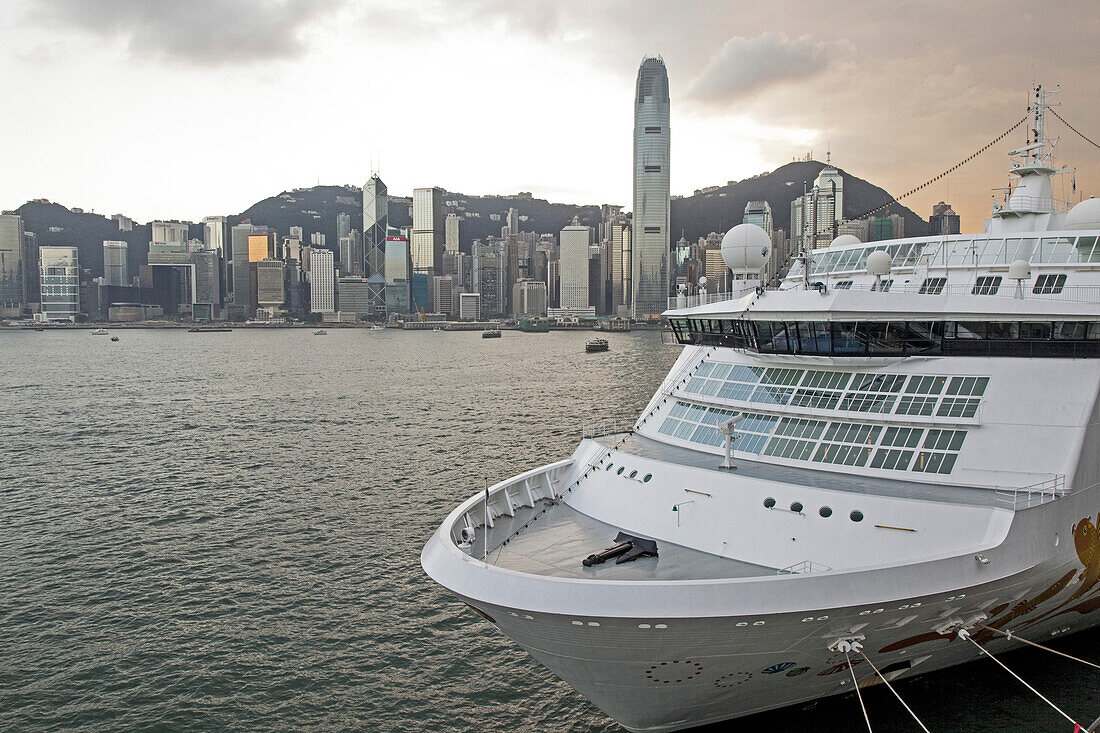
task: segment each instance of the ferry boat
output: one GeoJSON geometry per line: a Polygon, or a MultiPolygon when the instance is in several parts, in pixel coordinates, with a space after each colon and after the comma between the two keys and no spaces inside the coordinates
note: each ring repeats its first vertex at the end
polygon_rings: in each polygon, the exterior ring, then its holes
{"type": "Polygon", "coordinates": [[[189,332],[194,333],[202,333],[231,332],[232,328],[223,326],[205,325],[200,325],[188,329],[189,332]]]}
{"type": "Polygon", "coordinates": [[[499,328],[490,327],[486,328],[482,331],[482,339],[500,338],[502,334],[499,328]]]}
{"type": "Polygon", "coordinates": [[[318,329],[313,332],[314,337],[315,336],[323,336],[328,335],[327,330],[323,329],[318,329]]]}
{"type": "Polygon", "coordinates": [[[108,331],[103,328],[97,328],[89,332],[93,335],[108,335],[108,331]]]}
{"type": "MultiPolygon", "coordinates": [[[[721,297],[680,295],[665,314],[683,351],[652,399],[628,430],[590,430],[571,456],[508,478],[460,503],[427,542],[420,559],[425,572],[630,731],[674,731],[831,696],[886,679],[905,678],[1008,650],[1024,639],[1038,643],[1100,623],[1100,198],[1066,206],[1052,197],[1050,143],[1042,136],[1047,93],[1038,90],[1028,144],[1013,152],[1012,183],[982,232],[863,243],[839,237],[830,248],[808,250],[776,291],[755,287],[721,297]]],[[[723,257],[735,273],[758,273],[771,247],[765,231],[741,223],[722,240],[723,257]]],[[[1087,724],[1098,712],[1071,710],[1087,724]]]]}
{"type": "Polygon", "coordinates": [[[609,343],[606,339],[600,338],[595,338],[586,342],[585,349],[587,353],[606,352],[609,348],[609,343]]]}

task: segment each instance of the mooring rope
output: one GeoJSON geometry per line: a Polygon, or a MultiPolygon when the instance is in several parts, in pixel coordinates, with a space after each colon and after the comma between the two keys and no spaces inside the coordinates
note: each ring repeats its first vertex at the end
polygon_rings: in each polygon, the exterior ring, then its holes
{"type": "Polygon", "coordinates": [[[861,693],[848,652],[846,645],[842,645],[842,650],[845,655],[859,701],[869,733],[873,733],[868,714],[861,693]]]}
{"type": "Polygon", "coordinates": [[[987,630],[995,632],[1011,640],[1016,640],[1028,645],[1080,663],[1096,669],[1100,670],[1100,665],[1070,655],[1025,639],[1010,632],[988,626],[979,623],[975,625],[987,630]]]}
{"type": "Polygon", "coordinates": [[[966,629],[961,629],[957,632],[959,638],[967,640],[975,646],[984,654],[994,661],[1015,678],[1072,724],[1080,728],[1084,728],[1072,718],[1018,675],[1010,669],[1003,663],[974,640],[966,629]]]}
{"type": "Polygon", "coordinates": [[[920,727],[926,733],[931,733],[927,728],[885,677],[861,649],[858,649],[859,652],[863,658],[870,666],[887,687],[895,696],[903,706],[910,714],[920,727]]]}

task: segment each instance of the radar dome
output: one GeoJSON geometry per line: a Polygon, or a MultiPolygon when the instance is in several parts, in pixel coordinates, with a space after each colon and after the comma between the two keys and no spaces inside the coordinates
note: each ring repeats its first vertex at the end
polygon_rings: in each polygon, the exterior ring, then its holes
{"type": "Polygon", "coordinates": [[[1012,280],[1025,280],[1030,278],[1030,270],[1029,261],[1022,259],[1016,259],[1009,265],[1008,274],[1008,278],[1012,280]]]}
{"type": "Polygon", "coordinates": [[[721,254],[726,264],[734,273],[745,274],[756,274],[767,262],[771,252],[771,241],[766,231],[757,225],[744,223],[735,226],[726,233],[721,244],[721,254]]]}
{"type": "Polygon", "coordinates": [[[869,274],[879,276],[883,276],[890,273],[892,264],[892,260],[888,252],[884,250],[875,250],[868,255],[866,261],[866,269],[869,274]]]}
{"type": "Polygon", "coordinates": [[[849,234],[842,234],[833,239],[829,247],[838,247],[852,245],[861,244],[861,240],[856,236],[849,234]]]}
{"type": "Polygon", "coordinates": [[[1077,230],[1100,229],[1100,199],[1090,198],[1079,203],[1072,207],[1066,216],[1064,226],[1065,230],[1077,230]]]}

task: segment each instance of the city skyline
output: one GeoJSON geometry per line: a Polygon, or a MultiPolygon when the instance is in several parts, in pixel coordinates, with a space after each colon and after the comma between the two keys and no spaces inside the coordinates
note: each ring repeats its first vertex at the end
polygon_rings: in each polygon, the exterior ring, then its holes
{"type": "MultiPolygon", "coordinates": [[[[457,8],[429,2],[405,6],[298,0],[271,7],[246,0],[173,9],[100,0],[39,2],[14,2],[0,36],[18,104],[7,117],[12,133],[0,142],[11,172],[0,185],[1,209],[39,196],[107,214],[121,212],[140,220],[188,218],[238,211],[275,189],[287,190],[315,183],[353,183],[380,169],[395,192],[427,185],[474,193],[528,190],[555,201],[592,203],[629,202],[630,81],[642,56],[660,53],[668,65],[678,143],[671,183],[673,195],[774,169],[812,149],[819,160],[831,149],[834,163],[899,194],[972,153],[1021,117],[1031,81],[1063,85],[1066,118],[1082,127],[1097,116],[1097,60],[1086,50],[1099,22],[1083,2],[1046,9],[1043,22],[1060,30],[1031,40],[1024,49],[1011,41],[1027,5],[991,13],[989,5],[886,8],[855,3],[791,14],[791,3],[733,11],[723,2],[690,2],[686,11],[653,3],[599,3],[580,15],[563,3],[537,2],[518,7],[490,1],[457,8]],[[236,105],[243,87],[249,97],[270,97],[301,112],[256,124],[247,105],[236,105]],[[366,57],[392,59],[391,74],[373,74],[353,90],[331,66],[375,68],[366,57]],[[538,110],[578,96],[590,100],[583,121],[567,122],[538,110]],[[165,157],[208,164],[174,166],[172,176],[157,177],[165,157]],[[882,24],[921,39],[902,50],[882,24]],[[426,102],[452,110],[445,126],[423,108],[426,102]],[[112,111],[119,99],[135,101],[136,114],[120,117],[112,111]],[[509,89],[508,115],[493,112],[499,89],[509,89]],[[180,99],[207,100],[195,113],[179,113],[180,99]],[[66,111],[75,105],[84,111],[77,125],[66,111]],[[150,40],[170,36],[189,40],[170,43],[150,40]],[[208,174],[222,160],[226,174],[208,174]]],[[[970,232],[988,216],[988,189],[1005,181],[1003,156],[995,150],[905,203],[918,212],[950,199],[970,232]]],[[[1051,131],[1062,136],[1061,159],[1079,165],[1076,190],[1094,192],[1097,152],[1060,128],[1051,131]]]]}

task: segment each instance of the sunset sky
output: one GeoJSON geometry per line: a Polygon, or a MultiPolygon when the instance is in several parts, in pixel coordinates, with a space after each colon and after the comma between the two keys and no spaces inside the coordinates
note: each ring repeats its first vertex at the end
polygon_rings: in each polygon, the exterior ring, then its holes
{"type": "MultiPolygon", "coordinates": [[[[1100,143],[1100,16],[1094,2],[782,2],[474,0],[463,1],[241,0],[0,0],[0,79],[6,92],[0,127],[0,210],[40,197],[106,214],[124,213],[140,220],[231,214],[282,190],[321,183],[361,185],[375,167],[396,195],[430,184],[470,194],[528,191],[558,202],[630,204],[633,82],[645,54],[661,54],[669,70],[672,101],[672,192],[677,194],[762,173],[811,151],[898,195],[963,159],[1024,116],[1032,83],[1061,87],[1059,114],[1100,143]]],[[[1023,127],[984,156],[905,203],[926,218],[933,202],[947,198],[963,217],[963,231],[977,231],[989,213],[990,189],[1007,182],[1007,151],[1024,141],[1023,127]]],[[[1054,182],[1057,197],[1100,195],[1100,152],[1053,119],[1047,132],[1061,139],[1056,163],[1077,167],[1075,194],[1069,174],[1054,182]]]]}

